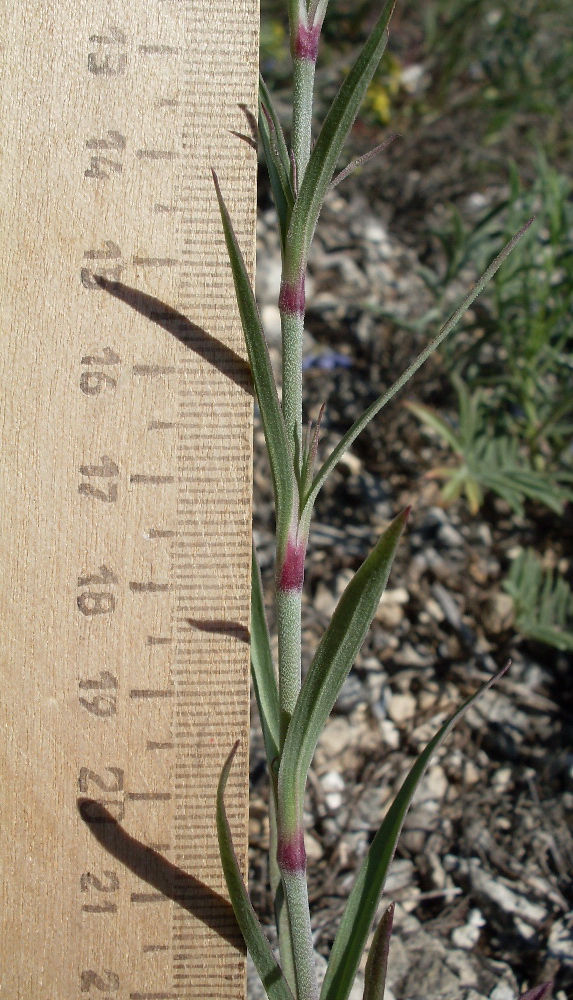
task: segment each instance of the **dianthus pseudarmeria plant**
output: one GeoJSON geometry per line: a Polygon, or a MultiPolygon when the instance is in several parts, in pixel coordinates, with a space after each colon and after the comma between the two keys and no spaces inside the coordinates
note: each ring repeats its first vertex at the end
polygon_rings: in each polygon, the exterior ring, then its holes
{"type": "MultiPolygon", "coordinates": [[[[231,750],[221,776],[217,799],[217,823],[221,857],[229,893],[244,940],[270,1000],[347,1000],[372,926],[406,812],[430,758],[468,707],[505,671],[498,673],[454,713],[421,753],[392,804],[360,868],[336,934],[322,988],[318,990],[308,899],[303,823],[305,784],[318,739],[370,626],[390,573],[393,559],[409,516],[409,507],[397,514],[346,588],[323,635],[303,682],[301,676],[301,599],[307,543],[314,503],[329,473],[365,427],[444,340],[523,235],[527,225],[507,245],[428,346],[347,431],[335,448],[317,468],[320,422],[303,426],[302,351],[307,257],[326,192],[366,158],[359,158],[334,177],[347,136],[383,53],[394,3],[388,0],[363,49],[336,96],[314,143],[311,131],[315,66],[327,0],[287,0],[293,73],[291,144],[289,149],[266,85],[260,82],[259,130],[277,211],[282,257],[282,279],[279,300],[282,328],[282,402],[278,394],[256,302],[216,174],[214,180],[271,468],[276,509],[276,592],[278,635],[278,662],[275,670],[266,622],[259,569],[253,552],[251,635],[252,672],[267,756],[270,781],[270,873],[280,953],[277,961],[253,909],[234,852],[224,804],[225,786],[237,746],[231,750]]],[[[393,909],[390,904],[377,925],[366,965],[364,1000],[383,1000],[393,909]]],[[[543,1000],[549,995],[550,983],[530,989],[521,1000],[543,1000]]],[[[366,156],[381,152],[386,142],[366,156]]]]}

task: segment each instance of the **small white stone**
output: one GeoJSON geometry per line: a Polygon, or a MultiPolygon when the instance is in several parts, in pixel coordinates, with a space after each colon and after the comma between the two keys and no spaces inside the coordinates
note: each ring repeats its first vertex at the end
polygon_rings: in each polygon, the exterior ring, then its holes
{"type": "Polygon", "coordinates": [[[514,992],[508,984],[500,981],[494,988],[490,994],[489,1000],[514,1000],[514,992]]]}
{"type": "Polygon", "coordinates": [[[313,602],[315,610],[323,613],[328,616],[332,615],[338,601],[338,597],[328,588],[323,583],[319,583],[314,598],[314,602],[313,602]]]}
{"type": "Polygon", "coordinates": [[[403,694],[395,694],[390,697],[388,705],[388,714],[391,720],[397,724],[403,723],[414,717],[416,710],[416,699],[408,692],[403,694]]]}
{"type": "Polygon", "coordinates": [[[407,92],[413,94],[417,93],[421,88],[424,77],[424,66],[420,63],[415,63],[404,67],[401,72],[401,81],[402,85],[407,92]]]}
{"type": "Polygon", "coordinates": [[[448,548],[461,548],[463,545],[463,537],[459,531],[450,524],[442,524],[438,531],[438,538],[442,545],[448,548]]]}
{"type": "Polygon", "coordinates": [[[347,468],[351,475],[359,475],[362,469],[362,460],[351,451],[347,451],[340,459],[338,464],[347,468]]]}
{"type": "Polygon", "coordinates": [[[280,290],[282,270],[280,257],[275,257],[271,254],[265,251],[265,253],[257,254],[256,283],[256,296],[259,303],[264,304],[273,302],[277,302],[280,290]]]}
{"type": "Polygon", "coordinates": [[[469,760],[464,763],[464,782],[466,786],[470,787],[480,781],[480,773],[478,768],[473,761],[469,760]]]}
{"type": "Polygon", "coordinates": [[[510,767],[503,767],[495,771],[492,776],[491,781],[492,787],[498,794],[505,791],[510,786],[512,771],[510,767]]]}
{"type": "Polygon", "coordinates": [[[430,767],[425,777],[425,782],[428,798],[434,799],[440,801],[444,798],[448,789],[448,779],[442,766],[438,764],[430,767]]]}
{"type": "Polygon", "coordinates": [[[516,924],[524,937],[531,937],[535,932],[534,927],[542,923],[547,917],[547,912],[544,907],[511,890],[508,886],[490,876],[489,874],[482,870],[478,859],[469,859],[469,872],[474,890],[485,895],[506,913],[514,916],[516,924]]]}
{"type": "Polygon", "coordinates": [[[325,795],[325,802],[329,810],[334,813],[338,811],[341,807],[343,803],[343,799],[342,795],[338,792],[330,792],[325,795]]]}
{"type": "Polygon", "coordinates": [[[394,629],[398,627],[404,618],[404,612],[401,605],[393,603],[384,602],[380,604],[375,614],[375,620],[381,624],[385,629],[394,629]]]}
{"type": "Polygon", "coordinates": [[[338,772],[330,771],[321,777],[321,782],[325,795],[325,802],[328,808],[331,812],[335,812],[339,810],[343,803],[343,792],[345,785],[343,778],[338,772]]]}
{"type": "Polygon", "coordinates": [[[335,587],[337,596],[340,596],[345,590],[349,583],[354,578],[354,573],[350,568],[341,570],[336,579],[335,587]]]}
{"type": "Polygon", "coordinates": [[[382,719],[379,723],[380,734],[383,743],[391,749],[398,749],[400,745],[400,734],[393,721],[389,719],[382,719]]]}
{"type": "Polygon", "coordinates": [[[437,622],[442,622],[445,617],[443,610],[437,601],[434,598],[430,597],[425,602],[425,608],[428,613],[428,616],[432,618],[437,622]]]}
{"type": "Polygon", "coordinates": [[[451,934],[451,939],[455,946],[467,950],[471,950],[475,945],[479,939],[482,928],[486,922],[480,910],[476,909],[472,909],[469,914],[466,925],[454,929],[451,934]]]}
{"type": "Polygon", "coordinates": [[[519,918],[518,916],[514,916],[515,924],[520,934],[526,941],[533,940],[536,936],[536,930],[529,924],[519,918]]]}
{"type": "Polygon", "coordinates": [[[488,203],[486,196],[481,192],[473,192],[466,198],[467,206],[472,212],[481,212],[487,207],[488,203]]]}
{"type": "Polygon", "coordinates": [[[334,771],[329,771],[320,778],[324,792],[339,792],[344,790],[345,786],[344,780],[338,772],[334,771]]]}
{"type": "Polygon", "coordinates": [[[383,243],[389,240],[388,232],[381,221],[372,215],[370,215],[365,218],[363,229],[363,234],[366,240],[375,243],[383,243]]]}
{"type": "Polygon", "coordinates": [[[557,956],[569,965],[573,964],[573,915],[567,915],[554,923],[551,929],[548,941],[548,947],[549,953],[553,956],[557,956]]]}
{"type": "Polygon", "coordinates": [[[405,587],[398,587],[396,588],[388,589],[384,591],[380,603],[401,604],[399,605],[408,603],[410,597],[409,593],[405,587]]]}
{"type": "Polygon", "coordinates": [[[281,321],[280,312],[277,305],[272,304],[266,304],[261,307],[260,314],[262,323],[265,333],[268,342],[273,344],[280,343],[281,337],[281,321]]]}
{"type": "Polygon", "coordinates": [[[307,860],[309,862],[316,862],[322,859],[323,855],[323,850],[321,844],[312,836],[309,833],[305,832],[304,837],[304,842],[307,860]]]}
{"type": "Polygon", "coordinates": [[[342,716],[334,716],[328,721],[326,726],[321,735],[318,746],[318,754],[321,759],[330,760],[340,755],[347,746],[351,740],[352,734],[351,728],[347,719],[342,716]]]}

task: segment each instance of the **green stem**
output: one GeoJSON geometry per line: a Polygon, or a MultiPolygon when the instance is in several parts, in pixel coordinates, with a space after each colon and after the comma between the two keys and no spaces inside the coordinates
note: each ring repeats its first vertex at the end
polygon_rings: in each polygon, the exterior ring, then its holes
{"type": "Polygon", "coordinates": [[[304,320],[304,314],[288,312],[284,308],[281,312],[282,334],[282,406],[288,438],[291,445],[293,456],[297,457],[300,465],[300,446],[302,434],[302,355],[304,320]]]}
{"type": "Polygon", "coordinates": [[[278,840],[277,833],[277,818],[275,781],[270,775],[271,785],[269,807],[270,840],[269,847],[269,876],[275,914],[275,921],[279,943],[281,968],[294,997],[297,998],[297,987],[295,969],[295,965],[288,913],[281,874],[277,859],[278,840]]]}
{"type": "Polygon", "coordinates": [[[279,590],[277,594],[279,678],[279,696],[281,727],[281,750],[286,736],[286,731],[296,704],[301,684],[301,592],[279,590]]]}
{"type": "Polygon", "coordinates": [[[293,948],[298,994],[299,1000],[318,1000],[319,994],[316,973],[316,968],[309,909],[306,872],[288,873],[283,872],[283,883],[287,904],[291,937],[293,948]]]}
{"type": "Polygon", "coordinates": [[[315,63],[313,59],[295,57],[293,61],[293,109],[292,132],[292,150],[294,158],[296,173],[296,188],[299,189],[310,157],[313,95],[315,70],[315,63]]]}

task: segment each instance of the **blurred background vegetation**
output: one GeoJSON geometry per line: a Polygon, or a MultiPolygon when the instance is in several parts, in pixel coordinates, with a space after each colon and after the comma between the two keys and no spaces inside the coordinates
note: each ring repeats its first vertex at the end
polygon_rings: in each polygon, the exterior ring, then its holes
{"type": "MultiPolygon", "coordinates": [[[[419,131],[447,118],[451,129],[455,121],[460,143],[482,147],[483,168],[504,167],[508,153],[530,173],[532,148],[541,144],[550,162],[565,167],[571,156],[573,131],[573,22],[569,0],[406,0],[400,0],[394,12],[389,46],[369,91],[367,102],[354,133],[376,138],[377,130],[389,126],[402,132],[419,131]]],[[[317,81],[319,102],[331,97],[377,16],[378,7],[369,0],[339,0],[329,6],[323,32],[317,81]]],[[[265,77],[275,95],[289,84],[290,62],[286,53],[286,22],[282,0],[262,0],[261,66],[265,77]]]]}
{"type": "MultiPolygon", "coordinates": [[[[420,274],[430,292],[432,306],[411,325],[379,308],[381,319],[427,340],[467,288],[525,221],[535,214],[531,231],[439,355],[444,379],[437,408],[431,398],[409,406],[446,461],[427,472],[441,482],[443,503],[464,502],[472,516],[477,514],[490,494],[501,498],[518,518],[529,518],[537,551],[525,549],[503,583],[515,604],[520,631],[563,649],[573,650],[572,558],[562,558],[563,574],[543,574],[539,510],[549,510],[570,538],[573,490],[573,211],[571,165],[573,150],[573,20],[570,0],[399,0],[392,21],[389,45],[353,131],[346,162],[397,132],[401,136],[382,157],[365,164],[348,183],[358,184],[373,205],[383,202],[385,218],[403,241],[418,250],[420,274]]],[[[324,27],[317,72],[317,124],[363,43],[380,7],[369,0],[331,0],[324,27]]],[[[289,107],[290,81],[287,28],[282,0],[262,0],[261,68],[280,114],[289,107]]]]}

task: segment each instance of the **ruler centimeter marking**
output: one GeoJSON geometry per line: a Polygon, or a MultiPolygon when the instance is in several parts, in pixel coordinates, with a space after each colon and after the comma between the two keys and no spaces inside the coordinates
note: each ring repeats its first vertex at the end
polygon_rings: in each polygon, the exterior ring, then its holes
{"type": "Polygon", "coordinates": [[[218,859],[214,807],[219,770],[235,738],[243,741],[228,789],[229,816],[244,866],[246,857],[251,448],[251,388],[210,170],[217,168],[251,270],[254,264],[256,154],[230,133],[250,131],[244,108],[256,108],[258,13],[254,0],[94,0],[90,5],[19,0],[8,12],[1,72],[5,146],[0,255],[4,344],[2,355],[2,466],[5,479],[2,678],[6,694],[2,723],[2,768],[13,792],[3,803],[4,852],[2,994],[8,1000],[101,996],[125,1000],[241,1000],[244,994],[244,957],[218,859]]]}

